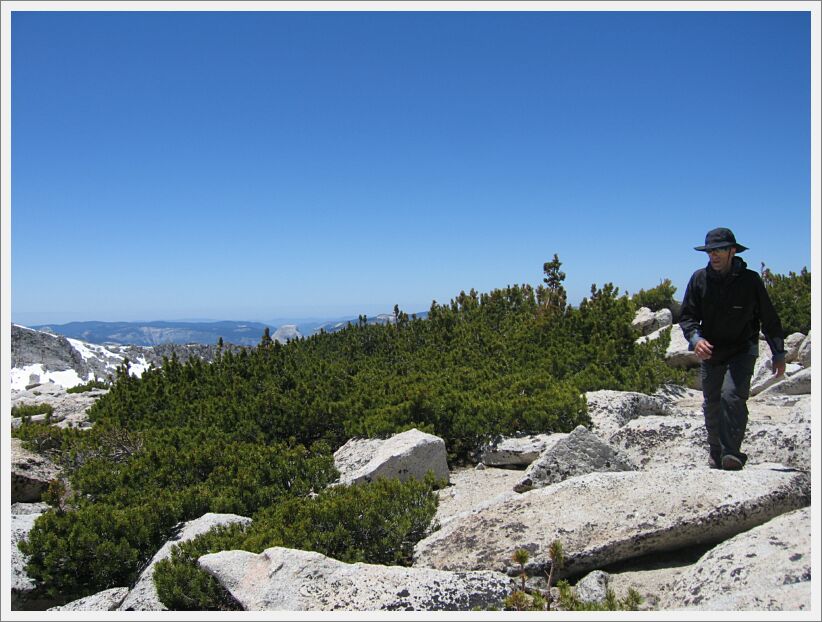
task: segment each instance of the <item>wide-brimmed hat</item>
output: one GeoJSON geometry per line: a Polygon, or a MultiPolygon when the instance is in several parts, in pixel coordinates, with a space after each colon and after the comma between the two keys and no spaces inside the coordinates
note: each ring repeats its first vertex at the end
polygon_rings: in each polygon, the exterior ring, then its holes
{"type": "Polygon", "coordinates": [[[693,247],[698,251],[708,251],[721,248],[735,247],[738,254],[748,249],[746,247],[736,242],[735,236],[731,230],[727,228],[715,228],[707,233],[704,246],[693,247]]]}

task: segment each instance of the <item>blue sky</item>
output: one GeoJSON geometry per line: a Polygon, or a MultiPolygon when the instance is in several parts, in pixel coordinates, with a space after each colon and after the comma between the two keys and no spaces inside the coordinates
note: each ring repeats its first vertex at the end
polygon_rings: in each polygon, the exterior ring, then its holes
{"type": "Polygon", "coordinates": [[[782,274],[811,266],[811,116],[810,17],[809,12],[69,12],[13,12],[11,51],[11,320],[29,324],[83,320],[143,320],[201,318],[269,321],[285,317],[325,317],[390,312],[396,302],[410,314],[474,288],[482,292],[516,283],[541,283],[543,263],[559,254],[571,302],[576,303],[596,284],[610,282],[632,293],[671,278],[681,296],[691,272],[706,262],[695,250],[711,227],[729,226],[749,249],[743,256],[754,270],[763,262],[782,274]]]}

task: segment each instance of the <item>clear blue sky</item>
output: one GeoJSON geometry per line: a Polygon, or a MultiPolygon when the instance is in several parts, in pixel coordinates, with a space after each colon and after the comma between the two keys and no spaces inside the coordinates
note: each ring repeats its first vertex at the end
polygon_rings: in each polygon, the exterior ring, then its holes
{"type": "Polygon", "coordinates": [[[11,264],[12,320],[29,324],[78,320],[139,320],[197,318],[248,320],[390,312],[396,302],[410,314],[474,288],[482,292],[516,283],[541,283],[543,263],[559,254],[571,302],[578,303],[594,283],[610,282],[632,293],[671,277],[681,297],[691,272],[706,262],[695,250],[711,227],[729,226],[749,249],[743,256],[754,270],[763,262],[782,274],[811,266],[810,13],[793,12],[369,12],[361,13],[205,12],[14,12],[12,19],[12,146],[11,264]]]}

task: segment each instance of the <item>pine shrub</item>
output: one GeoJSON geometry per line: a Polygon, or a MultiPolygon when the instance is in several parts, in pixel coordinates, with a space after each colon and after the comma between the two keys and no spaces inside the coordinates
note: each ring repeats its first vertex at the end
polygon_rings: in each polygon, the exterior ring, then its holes
{"type": "Polygon", "coordinates": [[[78,393],[88,392],[95,389],[108,389],[110,385],[109,383],[101,380],[94,379],[86,383],[72,387],[67,389],[67,393],[73,394],[78,393]]]}
{"type": "Polygon", "coordinates": [[[781,321],[785,336],[797,332],[807,335],[811,328],[811,274],[804,266],[799,274],[791,271],[786,275],[772,273],[763,263],[761,267],[761,275],[767,291],[781,321]]]}
{"type": "MultiPolygon", "coordinates": [[[[174,354],[138,378],[130,374],[128,360],[116,370],[113,385],[88,411],[94,427],[82,433],[61,433],[53,449],[67,469],[69,496],[37,521],[25,549],[30,556],[29,575],[53,593],[72,599],[130,582],[178,523],[212,512],[234,513],[255,518],[243,544],[256,550],[277,544],[316,550],[345,561],[367,560],[376,563],[408,563],[414,543],[425,533],[434,507],[423,489],[387,483],[352,489],[326,487],[337,477],[332,453],[352,436],[385,437],[414,427],[444,438],[450,466],[473,461],[484,444],[495,437],[517,433],[567,432],[588,421],[584,391],[602,389],[651,391],[678,375],[664,364],[662,343],[638,345],[630,325],[636,305],[611,284],[597,288],[577,307],[567,305],[559,259],[546,263],[544,286],[510,286],[487,293],[463,292],[447,304],[432,303],[427,319],[412,318],[396,309],[396,324],[371,324],[364,317],[344,330],[280,344],[267,336],[256,348],[220,351],[212,364],[193,357],[181,363],[174,354]]],[[[184,592],[218,608],[226,605],[202,584],[184,592]]]]}
{"type": "Polygon", "coordinates": [[[19,404],[12,407],[11,412],[11,416],[21,418],[30,417],[43,414],[49,416],[53,414],[54,410],[53,406],[51,404],[43,402],[44,403],[32,404],[19,404]]]}
{"type": "Polygon", "coordinates": [[[673,309],[674,305],[674,295],[677,289],[672,283],[671,280],[666,278],[659,283],[656,287],[646,290],[642,289],[631,298],[637,308],[646,307],[655,312],[666,308],[673,309]]]}
{"type": "Polygon", "coordinates": [[[171,610],[226,610],[239,607],[213,578],[197,567],[196,562],[201,555],[226,550],[244,550],[257,553],[274,546],[314,551],[347,563],[363,562],[392,565],[410,565],[414,544],[428,533],[436,510],[437,498],[432,492],[437,482],[430,476],[423,481],[411,480],[405,482],[383,479],[368,484],[330,487],[313,498],[292,498],[264,509],[256,514],[250,527],[234,525],[217,528],[190,541],[176,546],[170,558],[157,564],[153,577],[161,600],[171,610]]]}

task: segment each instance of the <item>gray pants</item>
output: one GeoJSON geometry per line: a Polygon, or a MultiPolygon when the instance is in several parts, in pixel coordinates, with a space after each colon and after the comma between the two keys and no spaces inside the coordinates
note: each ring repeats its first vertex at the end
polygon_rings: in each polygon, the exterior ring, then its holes
{"type": "Polygon", "coordinates": [[[745,434],[748,418],[747,400],[750,392],[750,385],[756,359],[755,355],[744,352],[721,364],[713,364],[707,361],[701,362],[701,378],[704,401],[703,410],[711,455],[719,462],[722,456],[730,454],[735,456],[745,463],[747,456],[740,449],[745,434]]]}

